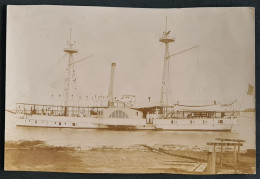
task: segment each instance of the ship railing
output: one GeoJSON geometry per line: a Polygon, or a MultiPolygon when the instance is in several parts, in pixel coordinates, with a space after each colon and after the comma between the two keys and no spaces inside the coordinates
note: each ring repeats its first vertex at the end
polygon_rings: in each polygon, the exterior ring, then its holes
{"type": "Polygon", "coordinates": [[[168,119],[207,119],[211,118],[215,119],[228,118],[232,119],[233,118],[237,118],[236,113],[232,111],[227,111],[225,112],[221,111],[175,111],[167,113],[167,114],[165,118],[168,119]]]}
{"type": "Polygon", "coordinates": [[[103,107],[97,106],[99,107],[93,106],[89,107],[79,106],[65,106],[67,107],[60,105],[47,105],[37,104],[21,103],[17,103],[16,106],[16,113],[19,114],[34,115],[38,115],[57,116],[66,116],[81,117],[85,117],[93,115],[97,115],[100,110],[102,110],[107,107],[103,107]]]}

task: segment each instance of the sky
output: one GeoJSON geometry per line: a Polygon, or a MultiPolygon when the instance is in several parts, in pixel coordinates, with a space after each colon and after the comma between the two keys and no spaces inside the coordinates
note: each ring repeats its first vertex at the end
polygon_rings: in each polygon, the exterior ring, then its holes
{"type": "Polygon", "coordinates": [[[175,42],[170,44],[169,51],[173,54],[198,44],[198,48],[173,56],[170,60],[170,91],[169,104],[178,101],[183,104],[200,103],[213,103],[213,100],[228,102],[237,99],[239,108],[254,107],[254,97],[246,95],[248,84],[255,85],[255,12],[253,8],[199,8],[165,9],[121,8],[66,6],[7,6],[7,42],[6,75],[6,108],[15,108],[15,103],[22,102],[42,104],[49,104],[53,100],[52,95],[58,99],[58,95],[63,93],[68,58],[63,51],[72,28],[72,38],[80,52],[74,55],[74,61],[93,55],[92,57],[74,65],[77,76],[77,85],[80,96],[107,95],[108,93],[111,63],[116,63],[115,84],[115,95],[134,94],[140,104],[148,102],[148,96],[155,103],[159,102],[160,98],[164,53],[164,44],[160,43],[159,39],[164,31],[167,17],[167,29],[171,30],[171,37],[175,37],[175,42]]]}

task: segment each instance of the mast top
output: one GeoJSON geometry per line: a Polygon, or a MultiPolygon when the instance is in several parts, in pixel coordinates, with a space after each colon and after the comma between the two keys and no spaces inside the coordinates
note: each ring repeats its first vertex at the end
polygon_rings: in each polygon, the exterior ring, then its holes
{"type": "Polygon", "coordinates": [[[72,28],[70,31],[70,37],[68,42],[67,40],[67,48],[64,48],[63,51],[70,54],[77,53],[78,53],[78,50],[73,48],[74,44],[75,46],[75,40],[73,43],[71,39],[72,28]]]}
{"type": "Polygon", "coordinates": [[[164,30],[163,35],[159,40],[160,42],[167,43],[173,42],[176,40],[174,38],[170,37],[169,36],[169,35],[171,31],[167,31],[167,15],[166,17],[166,21],[165,32],[164,30]]]}

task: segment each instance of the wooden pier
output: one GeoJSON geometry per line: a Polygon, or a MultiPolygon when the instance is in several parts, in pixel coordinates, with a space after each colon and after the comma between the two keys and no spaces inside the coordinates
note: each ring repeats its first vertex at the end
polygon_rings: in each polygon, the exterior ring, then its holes
{"type": "Polygon", "coordinates": [[[233,152],[234,154],[234,165],[235,163],[234,169],[235,167],[235,172],[237,171],[237,167],[239,160],[240,151],[240,147],[243,146],[243,142],[245,142],[245,140],[237,139],[231,139],[219,138],[214,139],[221,142],[208,142],[207,145],[209,145],[213,146],[213,152],[209,152],[208,157],[208,169],[207,173],[210,174],[216,174],[216,146],[220,146],[221,150],[220,151],[220,161],[219,163],[222,168],[223,162],[223,148],[229,146],[233,146],[234,148],[233,152]]]}

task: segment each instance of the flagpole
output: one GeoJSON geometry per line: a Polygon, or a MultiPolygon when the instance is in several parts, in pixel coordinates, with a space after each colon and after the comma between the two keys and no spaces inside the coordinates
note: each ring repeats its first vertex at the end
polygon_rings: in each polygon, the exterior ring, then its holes
{"type": "Polygon", "coordinates": [[[248,87],[249,86],[247,86],[244,91],[244,94],[241,102],[240,103],[239,110],[239,114],[241,111],[241,106],[244,101],[244,99],[246,95],[248,87]]]}

